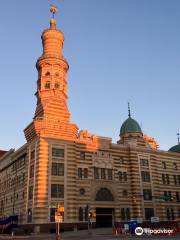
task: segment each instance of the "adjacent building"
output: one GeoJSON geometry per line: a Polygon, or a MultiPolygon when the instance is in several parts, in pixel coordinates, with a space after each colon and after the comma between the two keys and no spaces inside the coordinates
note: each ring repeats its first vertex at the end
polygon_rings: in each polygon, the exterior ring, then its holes
{"type": "Polygon", "coordinates": [[[18,215],[20,225],[42,231],[54,228],[55,214],[56,207],[64,207],[62,227],[87,226],[88,216],[90,216],[92,223],[97,226],[110,226],[116,223],[126,222],[131,219],[137,219],[141,221],[149,221],[153,216],[159,217],[160,221],[178,221],[180,217],[180,144],[173,147],[168,151],[159,150],[157,142],[143,133],[137,121],[133,119],[129,110],[128,117],[122,125],[117,143],[113,143],[111,138],[94,135],[85,130],[80,130],[76,124],[71,122],[67,102],[68,98],[67,91],[68,80],[67,75],[69,65],[62,52],[64,41],[63,33],[56,26],[56,21],[53,17],[50,21],[50,27],[42,32],[43,53],[37,60],[36,67],[38,72],[36,97],[37,103],[33,120],[25,129],[26,144],[17,150],[11,149],[6,152],[2,152],[0,159],[0,219],[13,215],[18,215]]]}

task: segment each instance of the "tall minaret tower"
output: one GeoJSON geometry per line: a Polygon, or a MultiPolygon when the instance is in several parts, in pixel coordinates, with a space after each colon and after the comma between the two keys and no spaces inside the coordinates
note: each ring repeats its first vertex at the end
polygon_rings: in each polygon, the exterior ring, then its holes
{"type": "MultiPolygon", "coordinates": [[[[49,215],[50,216],[49,208],[53,203],[51,201],[52,182],[51,169],[53,153],[53,149],[59,149],[64,152],[60,159],[64,165],[65,172],[67,172],[66,168],[67,162],[71,164],[71,167],[74,163],[74,157],[67,155],[69,154],[67,150],[69,145],[74,146],[78,133],[78,129],[77,125],[70,122],[70,114],[67,105],[67,72],[69,67],[67,62],[64,58],[62,52],[64,37],[62,32],[57,29],[54,15],[58,9],[52,4],[50,9],[54,17],[50,21],[50,27],[42,32],[42,37],[43,52],[37,61],[36,66],[38,72],[37,89],[36,94],[37,100],[37,104],[33,120],[26,128],[24,131],[27,142],[27,172],[26,181],[27,191],[25,192],[26,214],[30,222],[34,224],[47,223],[50,221],[49,215]]],[[[61,195],[61,204],[67,209],[65,205],[66,191],[67,181],[64,177],[60,177],[56,183],[60,184],[62,192],[64,191],[64,198],[61,195]]],[[[60,202],[58,198],[58,205],[60,202]]]]}
{"type": "Polygon", "coordinates": [[[57,29],[56,22],[54,16],[57,10],[57,8],[52,4],[50,10],[53,16],[50,20],[50,27],[43,31],[41,38],[42,38],[43,52],[41,56],[37,61],[36,66],[38,72],[37,89],[36,95],[37,99],[37,104],[35,113],[33,121],[25,130],[25,136],[28,142],[29,141],[36,136],[42,135],[50,137],[61,138],[69,139],[76,138],[78,129],[76,125],[70,123],[70,114],[68,110],[67,103],[68,96],[67,95],[67,72],[69,67],[67,62],[63,55],[62,51],[64,40],[64,36],[62,32],[57,29]]]}

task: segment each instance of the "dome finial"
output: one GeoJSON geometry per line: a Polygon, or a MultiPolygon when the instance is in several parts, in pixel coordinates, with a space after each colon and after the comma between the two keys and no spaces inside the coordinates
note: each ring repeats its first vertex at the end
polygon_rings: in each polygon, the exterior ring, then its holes
{"type": "Polygon", "coordinates": [[[51,4],[50,7],[50,11],[52,14],[53,20],[54,18],[54,16],[57,11],[57,7],[53,4],[51,4]]]}
{"type": "Polygon", "coordinates": [[[52,18],[50,20],[50,29],[56,29],[56,21],[54,17],[54,16],[57,11],[57,7],[53,4],[51,4],[50,7],[50,11],[52,14],[52,18]]]}
{"type": "Polygon", "coordinates": [[[180,144],[180,140],[179,137],[180,135],[178,131],[177,136],[178,140],[178,144],[180,144]]]}
{"type": "Polygon", "coordinates": [[[130,103],[128,101],[128,117],[131,117],[130,107],[130,103]]]}

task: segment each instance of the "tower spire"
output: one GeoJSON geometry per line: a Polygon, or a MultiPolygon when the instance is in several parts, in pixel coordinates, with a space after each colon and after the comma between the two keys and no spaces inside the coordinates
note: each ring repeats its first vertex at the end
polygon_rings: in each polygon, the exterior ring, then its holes
{"type": "Polygon", "coordinates": [[[180,144],[180,140],[179,137],[180,135],[178,131],[177,136],[178,140],[178,144],[180,144]]]}
{"type": "Polygon", "coordinates": [[[128,101],[128,117],[131,117],[130,107],[130,103],[128,101]]]}

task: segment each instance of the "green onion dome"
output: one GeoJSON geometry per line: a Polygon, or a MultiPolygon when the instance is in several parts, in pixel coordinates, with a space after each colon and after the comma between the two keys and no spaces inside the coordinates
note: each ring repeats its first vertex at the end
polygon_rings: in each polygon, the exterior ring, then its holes
{"type": "Polygon", "coordinates": [[[127,120],[125,120],[121,127],[120,132],[120,136],[121,136],[127,133],[142,133],[142,131],[137,121],[132,118],[131,117],[130,115],[127,120]]]}
{"type": "Polygon", "coordinates": [[[173,152],[175,152],[180,153],[180,144],[178,144],[174,146],[169,149],[168,151],[173,152]]]}

